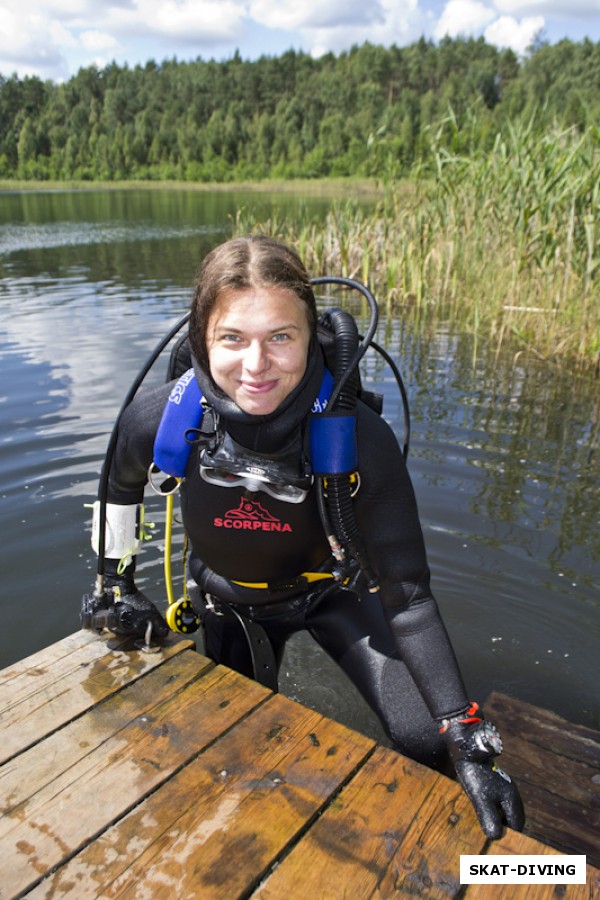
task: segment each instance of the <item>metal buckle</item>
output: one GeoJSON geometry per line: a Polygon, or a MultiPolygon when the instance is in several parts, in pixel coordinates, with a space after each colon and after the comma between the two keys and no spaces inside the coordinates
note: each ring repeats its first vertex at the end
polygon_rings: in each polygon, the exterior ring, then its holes
{"type": "Polygon", "coordinates": [[[217,604],[220,602],[210,594],[206,593],[204,595],[205,605],[207,610],[218,616],[224,616],[225,614],[222,610],[217,604]]]}

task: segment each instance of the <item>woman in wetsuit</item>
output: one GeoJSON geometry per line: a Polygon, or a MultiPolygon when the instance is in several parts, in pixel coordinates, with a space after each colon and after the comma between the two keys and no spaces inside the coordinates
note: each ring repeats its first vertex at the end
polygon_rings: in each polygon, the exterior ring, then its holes
{"type": "MultiPolygon", "coordinates": [[[[412,485],[395,435],[377,412],[359,400],[351,412],[360,479],[351,504],[361,552],[344,554],[344,536],[325,534],[322,502],[311,469],[310,435],[314,404],[324,383],[325,359],[317,334],[317,313],[312,286],[302,262],[292,249],[266,236],[231,239],[207,255],[196,284],[189,329],[194,377],[201,390],[204,413],[200,425],[189,438],[192,447],[181,489],[182,520],[192,548],[189,571],[199,588],[194,601],[205,628],[206,654],[217,661],[271,685],[288,636],[305,628],[353,681],[381,721],[394,746],[405,755],[440,769],[449,756],[488,836],[499,837],[503,822],[521,829],[524,816],[516,787],[492,761],[502,748],[498,733],[469,701],[451,645],[429,585],[429,572],[412,485]]],[[[172,385],[140,392],[126,409],[119,424],[118,440],[109,475],[106,533],[122,535],[136,518],[131,513],[141,502],[165,405],[172,385]]],[[[135,559],[123,566],[128,539],[107,541],[102,605],[120,612],[112,630],[130,634],[143,621],[153,621],[156,635],[167,631],[161,616],[134,583],[135,559]]]]}

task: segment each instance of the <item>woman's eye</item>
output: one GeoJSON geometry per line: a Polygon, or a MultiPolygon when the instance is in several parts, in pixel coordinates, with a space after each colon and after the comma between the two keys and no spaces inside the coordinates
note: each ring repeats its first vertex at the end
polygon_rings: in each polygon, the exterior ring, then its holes
{"type": "Polygon", "coordinates": [[[281,342],[285,341],[289,339],[289,334],[287,333],[278,333],[274,335],[272,339],[276,342],[281,342]]]}

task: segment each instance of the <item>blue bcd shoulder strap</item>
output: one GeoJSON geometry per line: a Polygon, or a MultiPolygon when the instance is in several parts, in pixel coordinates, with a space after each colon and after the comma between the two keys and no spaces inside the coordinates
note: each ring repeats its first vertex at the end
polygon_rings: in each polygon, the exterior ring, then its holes
{"type": "MultiPolygon", "coordinates": [[[[180,377],[171,391],[155,438],[154,449],[154,463],[162,471],[177,478],[185,477],[192,445],[186,438],[187,433],[200,427],[204,411],[203,397],[192,367],[180,377]]],[[[327,404],[333,388],[333,376],[326,369],[311,411],[310,442],[311,465],[316,474],[334,474],[353,471],[357,469],[356,420],[354,415],[327,414],[327,404]]]]}

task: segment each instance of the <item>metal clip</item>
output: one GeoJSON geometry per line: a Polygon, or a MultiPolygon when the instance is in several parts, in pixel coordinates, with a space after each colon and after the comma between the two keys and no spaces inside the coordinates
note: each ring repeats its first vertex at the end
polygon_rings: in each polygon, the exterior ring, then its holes
{"type": "Polygon", "coordinates": [[[223,616],[226,614],[218,607],[219,601],[215,598],[210,594],[205,592],[204,598],[207,611],[211,612],[218,616],[223,616]]]}

